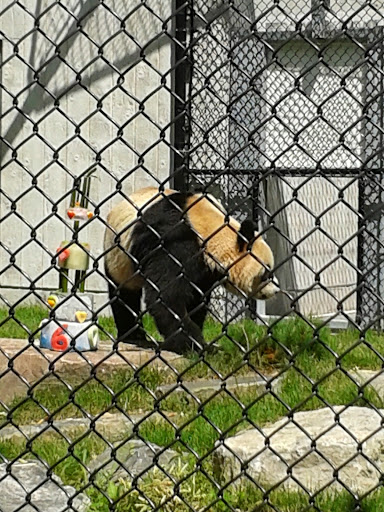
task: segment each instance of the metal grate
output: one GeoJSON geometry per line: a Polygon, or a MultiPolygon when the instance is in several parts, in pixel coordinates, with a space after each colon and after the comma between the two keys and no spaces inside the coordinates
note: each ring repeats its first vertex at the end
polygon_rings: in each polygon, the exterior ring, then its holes
{"type": "Polygon", "coordinates": [[[0,7],[1,57],[0,292],[0,510],[155,511],[277,511],[382,510],[382,444],[383,291],[383,6],[377,1],[305,0],[288,1],[212,0],[88,0],[4,1],[0,7]],[[198,229],[189,225],[194,206],[185,208],[185,193],[198,190],[208,212],[218,208],[228,234],[230,219],[253,221],[275,255],[274,269],[255,256],[269,283],[276,275],[282,292],[265,302],[247,295],[238,281],[230,283],[238,295],[227,292],[234,265],[206,256],[216,232],[201,240],[207,221],[198,229]],[[104,265],[109,254],[135,270],[135,287],[129,292],[104,265]],[[127,218],[112,227],[107,212],[124,199],[127,218]],[[157,192],[143,201],[133,193],[151,185],[157,192]],[[146,241],[145,245],[126,243],[132,229],[146,241]],[[195,268],[208,260],[216,269],[199,276],[195,268]],[[163,272],[153,268],[160,252],[169,267],[163,272]],[[171,229],[161,221],[166,211],[175,220],[171,229]],[[167,196],[171,186],[181,193],[167,196]],[[189,259],[196,246],[196,260],[189,259]]]}

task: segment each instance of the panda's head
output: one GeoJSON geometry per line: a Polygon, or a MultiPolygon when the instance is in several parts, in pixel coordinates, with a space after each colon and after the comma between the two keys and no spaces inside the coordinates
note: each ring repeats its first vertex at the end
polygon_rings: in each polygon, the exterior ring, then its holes
{"type": "Polygon", "coordinates": [[[234,283],[239,283],[239,288],[250,297],[261,300],[266,300],[272,297],[280,291],[277,280],[273,273],[274,261],[272,250],[256,230],[256,226],[254,222],[249,220],[245,220],[238,231],[236,240],[239,257],[230,274],[233,276],[234,283]]]}
{"type": "Polygon", "coordinates": [[[209,195],[201,193],[189,195],[186,203],[188,220],[204,249],[204,258],[207,265],[211,270],[219,273],[227,278],[223,283],[230,292],[253,298],[264,300],[271,298],[280,291],[277,280],[273,275],[274,259],[271,249],[256,230],[256,224],[250,220],[246,220],[241,224],[227,213],[218,200],[209,195]]]}

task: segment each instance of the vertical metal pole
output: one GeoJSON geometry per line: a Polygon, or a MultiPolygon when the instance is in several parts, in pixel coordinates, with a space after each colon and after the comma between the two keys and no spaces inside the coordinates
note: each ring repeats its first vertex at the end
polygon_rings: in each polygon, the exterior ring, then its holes
{"type": "MultiPolygon", "coordinates": [[[[377,285],[377,297],[384,299],[382,295],[383,289],[382,282],[383,284],[383,271],[384,273],[383,265],[383,248],[384,238],[383,227],[384,219],[382,214],[378,223],[378,231],[377,235],[378,241],[378,263],[379,267],[377,285]]],[[[383,135],[384,125],[384,107],[383,103],[384,99],[384,82],[382,74],[380,72],[380,100],[379,98],[380,106],[380,147],[380,184],[384,186],[383,159],[383,147],[384,139],[383,135]]],[[[383,41],[384,33],[383,27],[379,27],[379,32],[378,30],[380,41],[379,40],[380,48],[380,69],[383,70],[384,61],[384,57],[383,53],[384,49],[383,41]]],[[[379,329],[383,328],[384,319],[381,317],[383,313],[383,305],[379,298],[378,301],[378,324],[379,329]]],[[[384,189],[381,186],[380,191],[380,202],[382,202],[384,189]]]]}
{"type": "MultiPolygon", "coordinates": [[[[376,264],[377,268],[376,293],[377,298],[376,301],[376,317],[375,326],[381,330],[382,322],[381,316],[382,312],[382,304],[380,300],[382,285],[381,287],[382,279],[382,246],[381,242],[384,238],[382,231],[383,221],[383,216],[381,215],[377,222],[376,229],[376,236],[377,240],[376,245],[376,264]]],[[[382,177],[383,161],[382,155],[383,147],[383,81],[382,76],[380,73],[379,114],[379,124],[380,128],[379,135],[379,147],[381,150],[379,154],[379,167],[381,174],[380,173],[379,184],[378,203],[382,202],[383,189],[380,187],[383,181],[382,177]]],[[[380,69],[383,69],[383,55],[381,50],[379,53],[380,65],[380,69]]],[[[378,34],[380,38],[380,43],[382,40],[382,36],[383,32],[379,29],[378,34]]]]}
{"type": "MultiPolygon", "coordinates": [[[[358,270],[357,275],[357,286],[356,309],[356,324],[361,325],[363,318],[363,307],[364,285],[364,280],[362,276],[364,266],[365,240],[364,231],[366,227],[366,222],[359,217],[358,222],[358,237],[357,260],[357,266],[358,270]]],[[[358,187],[358,211],[361,216],[364,216],[365,194],[365,176],[359,178],[358,187]]]]}
{"type": "MultiPolygon", "coordinates": [[[[366,43],[367,47],[366,58],[367,58],[366,71],[363,77],[363,99],[365,118],[363,129],[363,147],[365,164],[362,169],[362,174],[359,179],[359,213],[364,219],[369,206],[382,202],[384,179],[382,168],[383,163],[382,158],[384,115],[382,102],[383,86],[383,80],[379,70],[383,62],[383,29],[379,27],[369,32],[366,43]],[[373,67],[370,62],[374,63],[373,67]]],[[[382,323],[380,319],[383,311],[382,298],[383,292],[381,284],[384,262],[381,224],[383,223],[383,217],[359,220],[358,251],[357,264],[358,268],[357,285],[357,304],[356,321],[363,328],[370,325],[380,328],[382,323]]]]}
{"type": "MultiPolygon", "coordinates": [[[[2,131],[2,116],[0,116],[0,191],[2,188],[2,177],[3,173],[1,172],[2,168],[4,154],[6,153],[6,150],[3,138],[2,137],[3,132],[2,131]]],[[[2,269],[5,266],[4,255],[3,255],[5,251],[1,251],[0,258],[0,264],[2,269]]],[[[0,66],[2,66],[2,59],[3,53],[2,41],[0,41],[0,66]]],[[[3,90],[4,89],[0,88],[0,105],[3,105],[3,90]]],[[[3,201],[0,201],[0,218],[3,217],[2,213],[3,207],[2,209],[3,201]]],[[[0,284],[0,290],[1,288],[1,282],[2,280],[4,285],[6,283],[3,280],[3,275],[2,273],[0,284]]],[[[3,73],[2,67],[0,67],[0,79],[2,79],[2,71],[3,73]]],[[[2,234],[2,228],[0,224],[0,233],[1,239],[3,239],[2,234]]]]}
{"type": "Polygon", "coordinates": [[[190,90],[192,71],[191,47],[188,43],[191,37],[193,20],[193,11],[192,0],[175,0],[174,5],[175,10],[174,25],[175,42],[173,45],[173,70],[174,68],[172,89],[174,94],[173,99],[172,117],[173,121],[172,128],[172,145],[173,149],[171,163],[171,184],[175,189],[183,191],[187,190],[187,175],[189,168],[189,148],[190,142],[191,120],[190,111],[191,107],[190,96],[190,90]]]}

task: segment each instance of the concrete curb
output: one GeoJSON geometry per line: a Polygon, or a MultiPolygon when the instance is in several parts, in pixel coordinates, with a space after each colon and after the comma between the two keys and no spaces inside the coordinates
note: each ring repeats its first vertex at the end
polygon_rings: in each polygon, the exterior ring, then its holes
{"type": "Polygon", "coordinates": [[[85,417],[79,418],[70,418],[62,420],[54,420],[52,424],[45,422],[35,424],[18,426],[11,425],[0,428],[0,440],[5,440],[30,439],[34,437],[45,435],[57,435],[58,431],[67,436],[75,435],[79,435],[89,430],[95,431],[110,442],[114,442],[118,440],[132,432],[133,425],[142,419],[145,415],[133,414],[120,414],[104,413],[96,420],[91,420],[85,417]]]}
{"type": "Polygon", "coordinates": [[[178,383],[160,386],[156,390],[156,394],[160,396],[172,393],[188,392],[188,393],[192,394],[216,391],[223,389],[231,390],[250,387],[254,388],[261,393],[265,391],[269,382],[272,389],[276,390],[276,387],[280,385],[281,378],[274,375],[263,377],[253,374],[254,375],[237,376],[227,378],[223,380],[217,379],[205,379],[187,382],[178,383]]]}

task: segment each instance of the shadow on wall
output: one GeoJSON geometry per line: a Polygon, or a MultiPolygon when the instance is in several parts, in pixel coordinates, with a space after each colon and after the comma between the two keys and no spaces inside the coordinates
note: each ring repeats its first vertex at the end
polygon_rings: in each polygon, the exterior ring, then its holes
{"type": "MultiPolygon", "coordinates": [[[[17,98],[27,91],[24,101],[11,109],[14,116],[8,127],[3,125],[2,151],[3,161],[8,152],[13,149],[25,123],[39,123],[39,118],[33,118],[33,113],[46,111],[51,107],[56,110],[63,98],[79,86],[86,90],[108,75],[114,75],[113,86],[110,90],[101,89],[100,98],[105,98],[117,88],[122,88],[129,96],[129,91],[124,89],[124,82],[127,74],[142,61],[154,69],[150,62],[151,54],[165,45],[170,44],[172,36],[172,1],[159,3],[148,0],[146,4],[137,8],[140,2],[131,2],[128,10],[125,0],[115,0],[112,10],[100,4],[98,0],[72,0],[67,8],[54,4],[43,10],[41,2],[37,2],[35,14],[28,17],[31,28],[19,41],[22,45],[31,33],[30,56],[23,56],[24,66],[26,74],[24,86],[13,95],[17,98]],[[167,32],[163,33],[163,26],[167,26],[167,32]]],[[[210,11],[204,23],[220,15],[224,2],[217,2],[217,8],[210,11]]],[[[15,57],[14,47],[9,56],[4,56],[3,65],[15,57]]],[[[161,76],[160,71],[155,69],[159,76],[159,85],[161,76]]],[[[139,99],[131,98],[139,104],[139,99]]]]}

